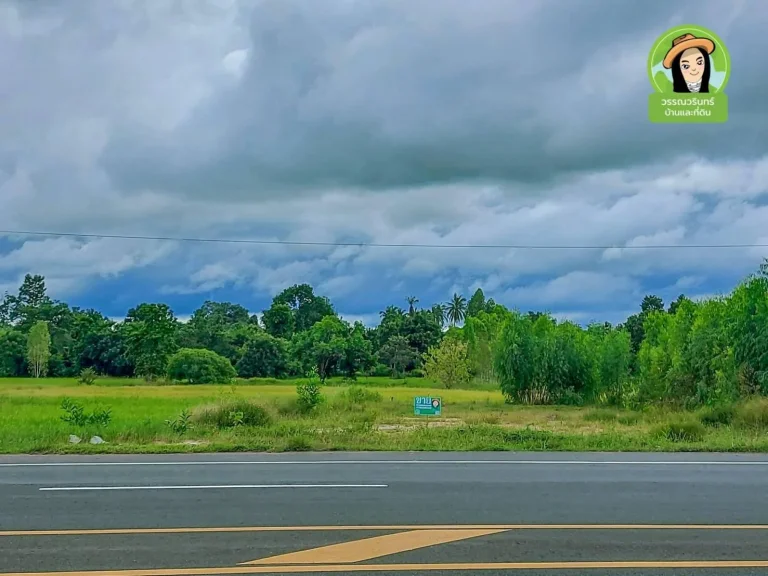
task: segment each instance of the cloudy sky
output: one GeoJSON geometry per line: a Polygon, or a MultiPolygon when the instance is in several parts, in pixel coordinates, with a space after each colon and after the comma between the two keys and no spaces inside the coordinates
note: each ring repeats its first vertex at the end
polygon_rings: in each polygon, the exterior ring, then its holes
{"type": "MultiPolygon", "coordinates": [[[[640,0],[97,0],[0,0],[0,230],[89,234],[392,244],[606,246],[698,244],[768,244],[768,59],[764,58],[768,5],[764,0],[640,0]],[[647,121],[647,57],[653,41],[666,29],[686,22],[712,28],[724,39],[732,58],[729,123],[721,125],[653,125],[647,121]]],[[[523,309],[545,309],[577,321],[620,320],[636,309],[644,293],[706,295],[726,291],[757,266],[768,249],[530,249],[261,245],[6,234],[0,237],[0,292],[14,290],[25,273],[45,274],[53,296],[118,317],[141,301],[168,301],[179,315],[189,314],[205,299],[232,300],[260,312],[276,292],[293,283],[310,282],[348,318],[370,320],[385,306],[415,294],[425,306],[480,287],[502,304],[523,309]]]]}

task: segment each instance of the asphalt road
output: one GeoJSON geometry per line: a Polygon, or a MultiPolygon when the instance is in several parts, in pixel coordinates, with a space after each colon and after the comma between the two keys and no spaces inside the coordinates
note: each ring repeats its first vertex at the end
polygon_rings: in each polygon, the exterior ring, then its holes
{"type": "Polygon", "coordinates": [[[338,453],[334,454],[263,454],[105,457],[0,457],[0,573],[22,574],[64,572],[133,576],[210,574],[374,572],[388,574],[493,574],[497,573],[650,575],[657,574],[768,574],[768,457],[708,454],[338,453]]]}

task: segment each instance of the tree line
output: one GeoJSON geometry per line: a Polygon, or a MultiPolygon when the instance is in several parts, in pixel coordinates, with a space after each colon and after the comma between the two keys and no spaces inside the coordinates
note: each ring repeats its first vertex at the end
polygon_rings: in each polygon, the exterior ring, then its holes
{"type": "Polygon", "coordinates": [[[107,376],[206,382],[255,377],[288,378],[316,374],[322,382],[333,375],[354,378],[358,375],[429,377],[448,387],[476,380],[497,383],[510,402],[583,404],[593,402],[632,406],[654,403],[698,405],[733,401],[746,395],[768,393],[768,263],[726,295],[696,302],[682,295],[666,306],[659,296],[649,295],[642,300],[639,311],[621,324],[597,323],[584,327],[543,312],[522,312],[497,304],[479,289],[468,299],[456,293],[450,301],[422,308],[416,296],[404,299],[405,306],[388,305],[375,328],[342,320],[328,298],[316,294],[309,284],[297,284],[278,293],[260,317],[236,303],[207,301],[182,323],[165,303],[143,303],[129,310],[124,320],[115,323],[96,310],[73,307],[48,297],[43,276],[27,274],[16,294],[6,294],[0,304],[0,376],[73,377],[86,370],[107,376]]]}

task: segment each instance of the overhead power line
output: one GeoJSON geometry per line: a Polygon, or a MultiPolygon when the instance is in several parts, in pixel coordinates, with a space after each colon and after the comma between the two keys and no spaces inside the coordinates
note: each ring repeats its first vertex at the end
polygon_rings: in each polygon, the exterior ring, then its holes
{"type": "Polygon", "coordinates": [[[536,250],[598,250],[619,249],[626,250],[649,249],[729,249],[768,248],[767,243],[713,244],[681,244],[631,245],[557,245],[535,244],[438,244],[416,243],[380,243],[301,241],[221,238],[185,237],[86,233],[9,230],[0,230],[0,236],[31,236],[137,240],[200,243],[298,246],[337,247],[404,248],[455,249],[513,249],[536,250]]]}

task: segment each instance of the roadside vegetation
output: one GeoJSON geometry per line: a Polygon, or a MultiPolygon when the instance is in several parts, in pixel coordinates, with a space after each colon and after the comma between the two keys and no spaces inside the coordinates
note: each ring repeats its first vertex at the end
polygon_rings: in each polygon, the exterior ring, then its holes
{"type": "Polygon", "coordinates": [[[143,303],[131,309],[122,322],[111,321],[95,310],[81,310],[48,298],[43,277],[27,275],[17,294],[6,295],[0,304],[0,452],[138,452],[238,450],[687,450],[767,451],[768,439],[768,264],[727,295],[695,302],[682,295],[667,307],[658,296],[645,296],[639,311],[620,325],[594,324],[584,327],[541,313],[509,310],[476,291],[469,300],[457,293],[449,302],[420,309],[416,297],[406,299],[407,308],[391,306],[382,311],[378,327],[347,323],[336,314],[332,303],[307,285],[295,285],[278,294],[259,318],[233,303],[207,302],[186,322],[180,322],[165,304],[143,303]],[[413,417],[413,396],[440,396],[444,403],[441,417],[413,417]]]}

